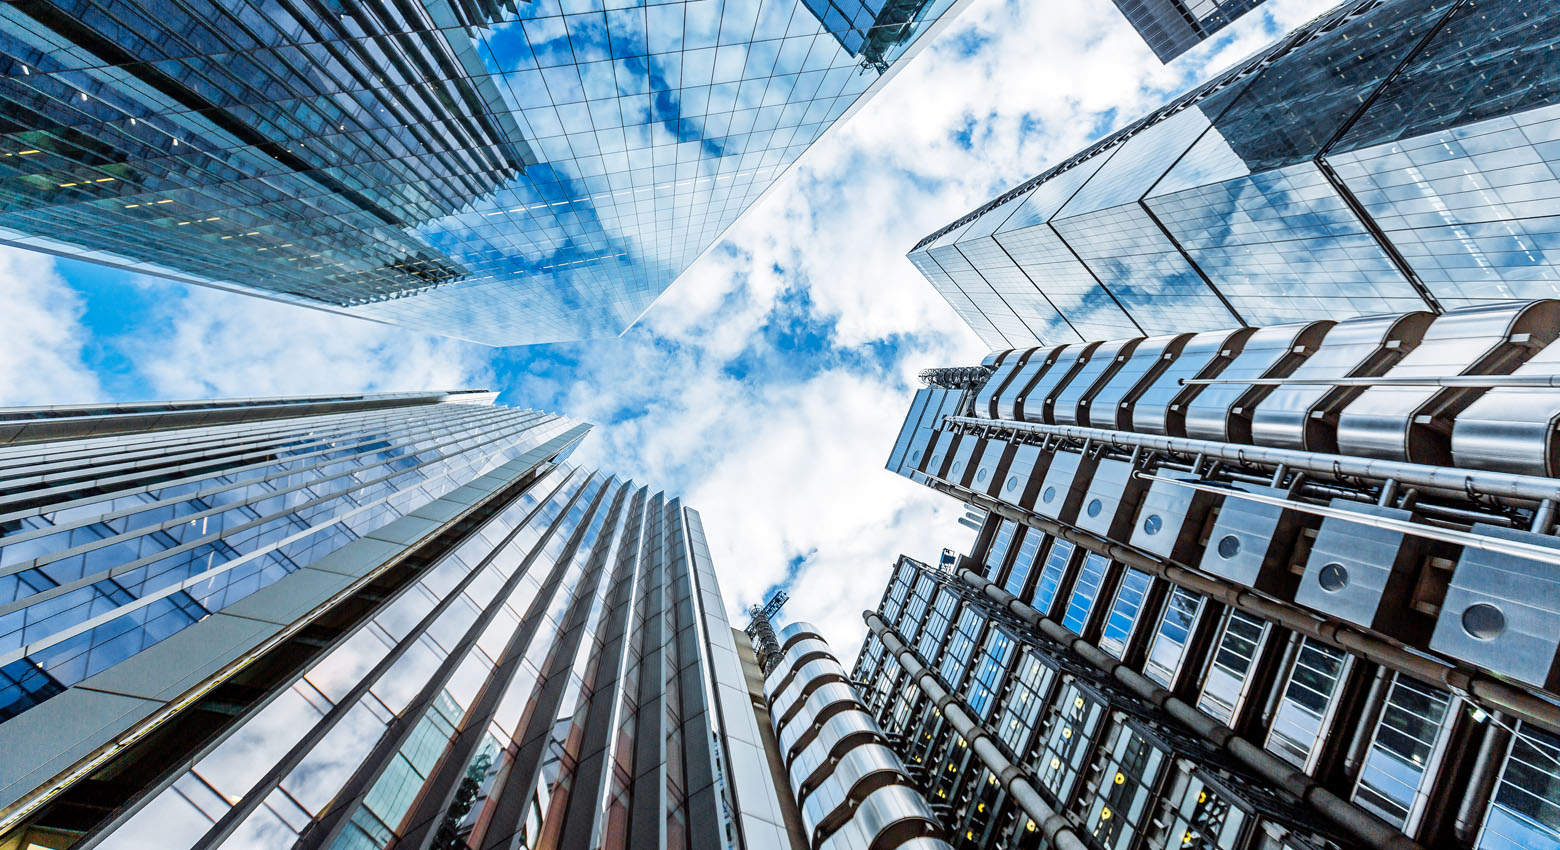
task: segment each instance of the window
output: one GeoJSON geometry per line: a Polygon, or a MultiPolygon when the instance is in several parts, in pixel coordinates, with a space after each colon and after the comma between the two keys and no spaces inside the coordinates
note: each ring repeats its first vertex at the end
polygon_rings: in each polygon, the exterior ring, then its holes
{"type": "Polygon", "coordinates": [[[982,721],[988,719],[997,693],[1002,686],[1013,648],[1013,641],[999,629],[993,628],[989,633],[977,662],[969,687],[967,702],[982,721]]]}
{"type": "Polygon", "coordinates": [[[1078,634],[1082,635],[1088,624],[1092,609],[1110,566],[1110,559],[1092,552],[1086,555],[1074,585],[1062,623],[1065,627],[1078,634]]]}
{"type": "Polygon", "coordinates": [[[1094,797],[1086,824],[1097,844],[1109,850],[1127,850],[1133,843],[1147,817],[1151,804],[1156,801],[1158,788],[1165,763],[1165,753],[1151,745],[1128,725],[1117,726],[1115,737],[1101,778],[1102,788],[1094,797]]]}
{"type": "Polygon", "coordinates": [[[1020,547],[1014,559],[1004,586],[1005,590],[1015,596],[1022,596],[1034,563],[1038,556],[1040,547],[1046,538],[1043,533],[1035,529],[1025,529],[1020,547]]]}
{"type": "Polygon", "coordinates": [[[1524,723],[1517,729],[1477,845],[1478,850],[1560,850],[1560,737],[1524,723]]]}
{"type": "Polygon", "coordinates": [[[986,566],[985,575],[988,579],[994,580],[998,575],[1018,525],[1013,522],[1005,519],[1000,521],[999,525],[987,553],[985,561],[986,566]]]}
{"type": "Polygon", "coordinates": [[[883,606],[883,619],[890,624],[897,623],[900,612],[907,597],[912,576],[917,571],[906,561],[902,561],[896,572],[883,606]]]}
{"type": "Polygon", "coordinates": [[[1197,707],[1221,722],[1228,724],[1238,709],[1245,692],[1248,676],[1268,632],[1268,623],[1239,611],[1230,611],[1215,649],[1214,655],[1197,707]]]}
{"type": "Polygon", "coordinates": [[[1033,652],[1026,650],[1020,654],[997,726],[997,733],[1013,755],[1021,757],[1027,750],[1053,679],[1053,670],[1041,662],[1033,652]]]}
{"type": "Polygon", "coordinates": [[[1203,596],[1178,587],[1170,594],[1157,632],[1154,636],[1143,672],[1145,676],[1169,688],[1175,679],[1185,652],[1187,643],[1203,604],[1203,596]]]}
{"type": "Polygon", "coordinates": [[[965,606],[959,618],[957,627],[949,639],[939,668],[939,672],[943,680],[950,688],[957,689],[963,680],[975,642],[984,623],[983,616],[972,606],[965,606]]]}
{"type": "Polygon", "coordinates": [[[935,662],[947,635],[948,629],[959,602],[958,597],[951,591],[945,588],[940,590],[916,645],[917,653],[929,664],[935,662]]]}
{"type": "Polygon", "coordinates": [[[1036,786],[1044,793],[1052,795],[1050,802],[1058,808],[1071,802],[1072,787],[1080,773],[1089,754],[1090,745],[1100,726],[1103,708],[1092,699],[1085,696],[1075,683],[1069,683],[1051,716],[1043,745],[1039,753],[1036,786]]]}
{"type": "Polygon", "coordinates": [[[1313,751],[1324,730],[1333,703],[1351,660],[1346,652],[1303,638],[1265,747],[1303,770],[1309,768],[1313,758],[1313,751]]]}
{"type": "Polygon", "coordinates": [[[930,575],[921,574],[916,582],[903,614],[898,624],[898,632],[910,639],[914,639],[921,625],[935,589],[935,581],[930,575]]]}
{"type": "Polygon", "coordinates": [[[1127,569],[1124,575],[1099,642],[1101,649],[1119,659],[1124,656],[1153,580],[1148,574],[1134,569],[1127,569]]]}
{"type": "Polygon", "coordinates": [[[1032,606],[1042,614],[1049,616],[1049,612],[1076,546],[1070,542],[1062,540],[1054,540],[1047,555],[1045,566],[1035,588],[1032,606]]]}
{"type": "Polygon", "coordinates": [[[1434,765],[1439,760],[1442,737],[1446,730],[1451,698],[1449,694],[1398,674],[1394,678],[1363,765],[1354,797],[1357,802],[1400,828],[1413,828],[1417,823],[1427,780],[1434,777],[1434,765]]]}

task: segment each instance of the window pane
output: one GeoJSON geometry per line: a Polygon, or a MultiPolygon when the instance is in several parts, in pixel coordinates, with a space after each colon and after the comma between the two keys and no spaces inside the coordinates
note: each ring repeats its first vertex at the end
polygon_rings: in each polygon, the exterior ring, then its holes
{"type": "Polygon", "coordinates": [[[1152,576],[1134,569],[1128,569],[1124,575],[1099,643],[1101,649],[1118,658],[1123,657],[1127,644],[1130,640],[1152,581],[1152,576]]]}
{"type": "Polygon", "coordinates": [[[1165,612],[1149,650],[1149,655],[1143,672],[1149,678],[1167,687],[1171,684],[1179,668],[1186,644],[1203,603],[1203,597],[1181,588],[1175,588],[1167,601],[1165,612]]]}

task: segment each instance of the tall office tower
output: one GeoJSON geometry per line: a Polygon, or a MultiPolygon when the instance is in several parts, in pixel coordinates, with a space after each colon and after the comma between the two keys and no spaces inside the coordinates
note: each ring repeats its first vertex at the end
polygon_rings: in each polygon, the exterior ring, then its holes
{"type": "Polygon", "coordinates": [[[1560,187],[1560,5],[1544,0],[1351,0],[1255,56],[928,237],[909,254],[913,262],[992,349],[1204,330],[1416,310],[1442,311],[1511,299],[1553,297],[1560,282],[1556,204],[1560,187]]]}
{"type": "Polygon", "coordinates": [[[1193,0],[1189,3],[1182,0],[1114,0],[1115,4],[1161,61],[1168,63],[1231,23],[1237,18],[1261,4],[1264,0],[1193,0]]]}
{"type": "Polygon", "coordinates": [[[942,827],[852,686],[845,671],[815,626],[799,621],[779,630],[771,667],[763,684],[767,710],[778,742],[777,748],[791,789],[799,803],[808,847],[832,850],[950,850],[940,836],[942,827]]]}
{"type": "Polygon", "coordinates": [[[663,493],[564,462],[589,426],[559,416],[495,406],[490,393],[463,392],[0,410],[4,587],[0,754],[0,846],[23,848],[474,848],[788,848],[776,787],[763,769],[763,740],[698,513],[663,493]]]}
{"type": "Polygon", "coordinates": [[[1560,489],[1560,301],[1544,301],[1196,333],[998,352],[984,365],[927,371],[887,467],[988,513],[972,552],[949,565],[898,564],[853,675],[905,763],[924,766],[922,790],[950,806],[956,846],[1004,848],[1399,848],[1560,848],[1560,542],[1554,534],[1560,489]]]}
{"type": "Polygon", "coordinates": [[[630,325],[814,140],[884,82],[884,75],[923,41],[959,0],[896,0],[852,7],[848,18],[822,0],[697,0],[665,3],[485,0],[250,3],[243,0],[24,0],[0,8],[0,241],[499,346],[616,335],[630,325]]]}

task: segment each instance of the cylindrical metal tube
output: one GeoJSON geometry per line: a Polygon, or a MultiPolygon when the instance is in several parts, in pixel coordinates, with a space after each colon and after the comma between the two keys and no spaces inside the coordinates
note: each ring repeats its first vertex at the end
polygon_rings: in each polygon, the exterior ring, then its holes
{"type": "Polygon", "coordinates": [[[863,616],[870,629],[877,635],[887,651],[893,653],[907,674],[937,707],[958,735],[970,743],[972,751],[1002,784],[1022,810],[1029,816],[1048,846],[1063,850],[1088,850],[1088,845],[1079,837],[1071,820],[1048,805],[1031,783],[1027,775],[1004,755],[985,729],[965,712],[962,706],[920,662],[916,656],[875,612],[866,611],[863,616]]]}
{"type": "Polygon", "coordinates": [[[1472,671],[1411,651],[1346,624],[1262,596],[1246,588],[1155,558],[1138,550],[1038,516],[977,493],[934,480],[933,488],[986,508],[993,513],[1031,527],[1213,599],[1329,645],[1345,649],[1377,663],[1448,690],[1466,694],[1487,709],[1501,711],[1560,731],[1560,707],[1521,689],[1478,672],[1472,671]]]}
{"type": "Polygon", "coordinates": [[[1282,464],[1329,478],[1350,477],[1381,481],[1395,479],[1401,484],[1452,493],[1471,493],[1524,502],[1560,501],[1560,479],[1537,476],[1436,466],[1406,462],[1359,457],[1104,429],[947,415],[944,422],[980,429],[1026,433],[1092,441],[1124,449],[1139,448],[1270,466],[1282,464]]]}
{"type": "Polygon", "coordinates": [[[959,578],[991,599],[1047,637],[1068,648],[1085,661],[1107,673],[1142,699],[1160,707],[1200,736],[1214,744],[1260,775],[1311,805],[1318,813],[1371,847],[1399,850],[1418,850],[1419,844],[1390,825],[1318,784],[1315,780],[1276,756],[1235,735],[1233,731],[1124,664],[973,571],[962,570],[959,578]]]}
{"type": "Polygon", "coordinates": [[[1544,374],[1508,374],[1502,375],[1419,376],[1343,377],[1324,378],[1316,377],[1208,379],[1184,378],[1179,381],[1183,385],[1237,384],[1255,386],[1274,386],[1307,385],[1358,387],[1392,386],[1466,388],[1545,388],[1560,387],[1560,375],[1544,374]]]}
{"type": "Polygon", "coordinates": [[[1464,794],[1456,815],[1454,834],[1458,841],[1471,846],[1481,824],[1483,813],[1493,792],[1512,733],[1509,729],[1510,718],[1497,713],[1487,718],[1486,726],[1464,794]]]}

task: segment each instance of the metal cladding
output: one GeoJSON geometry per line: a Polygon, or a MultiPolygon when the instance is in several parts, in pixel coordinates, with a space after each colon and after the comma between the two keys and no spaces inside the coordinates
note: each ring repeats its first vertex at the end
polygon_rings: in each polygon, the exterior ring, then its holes
{"type": "MultiPolygon", "coordinates": [[[[1402,603],[1412,597],[1419,567],[1426,555],[1426,540],[1395,530],[1330,516],[1319,525],[1294,601],[1329,615],[1414,643],[1424,643],[1429,617],[1402,603]]],[[[1412,511],[1334,498],[1328,506],[1355,514],[1389,518],[1407,522],[1413,519],[1412,511]]]]}
{"type": "Polygon", "coordinates": [[[885,744],[887,740],[850,686],[838,661],[833,658],[815,626],[797,621],[780,630],[783,661],[763,683],[776,735],[782,744],[782,756],[813,850],[949,850],[934,815],[912,785],[901,762],[885,744]]]}
{"type": "MultiPolygon", "coordinates": [[[[1471,547],[1464,549],[1440,609],[1430,647],[1506,676],[1554,691],[1560,686],[1560,585],[1554,564],[1489,552],[1471,547]]],[[[1556,537],[1475,524],[1475,533],[1560,550],[1560,541],[1556,537]]]]}
{"type": "Polygon", "coordinates": [[[1050,421],[1060,424],[1089,424],[1090,404],[1115,373],[1121,369],[1142,339],[1128,339],[1100,343],[1087,360],[1056,393],[1052,404],[1050,421]]]}
{"type": "Polygon", "coordinates": [[[699,516],[673,496],[564,462],[589,426],[549,414],[494,406],[492,393],[472,392],[145,405],[0,411],[0,421],[46,423],[54,438],[0,448],[11,485],[0,542],[15,624],[0,692],[0,846],[139,848],[448,848],[668,846],[781,850],[790,847],[771,773],[760,769],[766,752],[699,516]]]}
{"type": "Polygon", "coordinates": [[[971,386],[939,416],[912,413],[924,441],[956,454],[973,437],[972,456],[1007,463],[999,488],[943,466],[903,473],[984,513],[973,549],[935,569],[901,559],[853,674],[873,715],[944,822],[970,846],[1051,846],[1093,846],[1080,836],[1108,836],[1107,846],[1295,847],[1496,850],[1560,845],[1560,667],[1560,546],[1555,537],[1560,478],[1550,477],[1560,412],[1560,301],[1545,300],[1188,335],[1177,340],[1128,337],[1119,367],[1102,372],[1042,349],[1067,379],[1048,382],[1044,368],[1019,382],[1041,351],[993,355],[1003,385],[971,386]],[[1215,836],[1197,807],[1211,800],[1230,829],[1215,836]],[[1071,410],[1091,409],[1090,426],[1057,417],[1062,396],[1071,410]],[[1104,396],[1126,416],[1096,428],[1104,396]],[[994,418],[981,411],[1023,412],[1023,419],[994,418]]]}
{"type": "MultiPolygon", "coordinates": [[[[1560,154],[1551,141],[1560,106],[1555,96],[1560,6],[1545,0],[1348,0],[1203,83],[925,237],[909,253],[910,260],[990,349],[1002,350],[1251,326],[1260,327],[1426,310],[1437,313],[1505,301],[1554,297],[1560,259],[1551,247],[1560,227],[1553,205],[1560,196],[1560,154]]],[[[1185,23],[1216,4],[1186,3],[1185,23]]],[[[1155,0],[1118,0],[1123,7],[1164,7],[1155,0]]]]}

